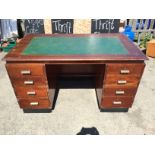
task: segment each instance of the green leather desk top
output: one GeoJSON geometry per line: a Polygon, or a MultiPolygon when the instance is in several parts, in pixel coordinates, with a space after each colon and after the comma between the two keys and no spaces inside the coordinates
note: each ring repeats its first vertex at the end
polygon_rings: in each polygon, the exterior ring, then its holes
{"type": "Polygon", "coordinates": [[[66,37],[62,36],[64,37],[34,37],[27,46],[22,53],[22,55],[68,55],[78,55],[91,54],[89,55],[98,54],[106,54],[119,55],[123,55],[128,54],[128,51],[124,46],[121,41],[118,37],[66,37]]]}

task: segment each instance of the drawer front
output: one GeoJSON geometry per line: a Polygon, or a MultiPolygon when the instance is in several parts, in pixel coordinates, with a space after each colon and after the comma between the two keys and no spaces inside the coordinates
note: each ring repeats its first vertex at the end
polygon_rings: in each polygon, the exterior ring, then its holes
{"type": "Polygon", "coordinates": [[[45,99],[18,99],[18,100],[20,107],[20,108],[27,109],[47,109],[51,107],[49,100],[45,99]]]}
{"type": "Polygon", "coordinates": [[[46,75],[44,73],[44,64],[28,64],[22,63],[24,64],[6,64],[6,66],[8,73],[11,78],[16,78],[35,76],[42,76],[46,75]]]}
{"type": "Polygon", "coordinates": [[[124,63],[120,64],[114,63],[112,64],[108,64],[106,68],[108,69],[106,69],[107,73],[105,74],[110,75],[114,75],[112,74],[119,75],[134,75],[140,77],[141,77],[141,75],[145,66],[145,64],[143,63],[136,64],[136,63],[134,64],[133,62],[132,64],[124,63]]]}
{"type": "Polygon", "coordinates": [[[31,88],[23,87],[15,86],[14,91],[15,89],[16,96],[20,98],[48,98],[48,93],[47,88],[43,87],[37,88],[31,88]]]}
{"type": "Polygon", "coordinates": [[[100,106],[102,107],[100,108],[127,108],[131,107],[133,102],[133,98],[131,97],[104,97],[100,106]]]}
{"type": "Polygon", "coordinates": [[[14,87],[17,86],[25,87],[26,88],[30,88],[43,87],[47,87],[47,82],[44,78],[38,77],[31,77],[29,78],[25,78],[15,79],[11,79],[12,83],[14,87]]]}
{"type": "Polygon", "coordinates": [[[107,78],[107,75],[104,83],[106,85],[121,86],[127,87],[125,86],[129,87],[128,86],[132,87],[130,86],[136,87],[138,85],[140,78],[135,76],[127,75],[123,77],[121,76],[117,76],[113,75],[115,76],[108,76],[107,78]]]}
{"type": "Polygon", "coordinates": [[[123,88],[119,87],[105,87],[103,90],[103,95],[106,96],[133,96],[134,97],[136,93],[136,89],[137,91],[136,87],[130,87],[132,88],[128,87],[129,88],[123,87],[125,88],[121,87],[123,88]]]}

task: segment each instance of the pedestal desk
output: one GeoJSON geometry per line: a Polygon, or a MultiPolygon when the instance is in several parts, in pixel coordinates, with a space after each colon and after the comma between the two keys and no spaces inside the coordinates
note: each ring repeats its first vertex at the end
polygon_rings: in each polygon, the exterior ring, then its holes
{"type": "Polygon", "coordinates": [[[134,98],[145,66],[144,60],[148,59],[126,36],[119,34],[78,34],[68,34],[38,35],[34,34],[26,35],[11,51],[4,59],[6,60],[6,68],[16,96],[20,107],[26,112],[49,112],[53,110],[53,103],[58,81],[61,76],[67,77],[78,76],[89,76],[94,78],[96,94],[98,102],[98,106],[101,111],[108,112],[116,111],[127,112],[134,102],[134,98]]]}

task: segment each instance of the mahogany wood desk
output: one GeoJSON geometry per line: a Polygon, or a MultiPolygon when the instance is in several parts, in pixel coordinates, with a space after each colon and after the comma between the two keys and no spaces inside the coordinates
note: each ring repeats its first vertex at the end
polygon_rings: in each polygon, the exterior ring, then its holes
{"type": "Polygon", "coordinates": [[[60,76],[90,76],[94,77],[95,81],[96,96],[97,96],[99,108],[102,111],[118,111],[127,112],[134,102],[134,98],[145,66],[144,60],[147,59],[145,55],[125,36],[121,34],[95,34],[83,35],[85,34],[77,35],[73,34],[65,35],[32,35],[32,34],[24,37],[18,45],[12,49],[12,51],[4,58],[6,61],[6,67],[20,107],[26,112],[31,111],[35,112],[42,111],[48,112],[52,110],[53,106],[53,100],[55,95],[55,91],[57,87],[57,81],[60,76]]]}

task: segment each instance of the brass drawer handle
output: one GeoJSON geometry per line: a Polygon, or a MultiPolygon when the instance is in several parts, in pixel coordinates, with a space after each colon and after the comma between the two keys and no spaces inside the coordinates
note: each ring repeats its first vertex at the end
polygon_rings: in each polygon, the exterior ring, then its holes
{"type": "Polygon", "coordinates": [[[129,74],[131,72],[128,70],[124,70],[126,69],[122,70],[119,72],[122,74],[129,74]]]}
{"type": "Polygon", "coordinates": [[[116,91],[116,93],[115,91],[116,95],[121,95],[126,93],[123,91],[116,91]]]}
{"type": "Polygon", "coordinates": [[[30,92],[27,92],[27,95],[36,95],[36,92],[34,91],[30,92]]]}
{"type": "Polygon", "coordinates": [[[30,75],[31,73],[31,71],[29,70],[22,70],[21,73],[23,75],[30,75]]]}
{"type": "Polygon", "coordinates": [[[126,84],[128,82],[125,80],[118,80],[118,82],[116,83],[121,84],[126,84]]]}
{"type": "Polygon", "coordinates": [[[37,102],[30,102],[31,107],[32,106],[36,106],[40,104],[37,102]]]}
{"type": "Polygon", "coordinates": [[[122,102],[120,101],[113,101],[113,104],[118,105],[118,104],[122,104],[122,102]]]}
{"type": "Polygon", "coordinates": [[[35,83],[32,81],[24,81],[24,84],[27,85],[33,85],[35,83]]]}

